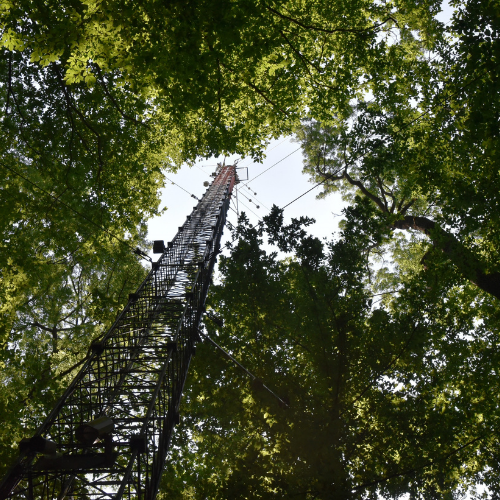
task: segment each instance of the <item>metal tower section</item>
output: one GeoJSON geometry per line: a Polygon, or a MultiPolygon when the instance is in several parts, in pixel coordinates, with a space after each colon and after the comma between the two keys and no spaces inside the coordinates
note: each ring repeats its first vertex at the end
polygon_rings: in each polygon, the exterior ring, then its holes
{"type": "Polygon", "coordinates": [[[155,242],[155,250],[163,253],[135,294],[130,295],[128,303],[108,332],[90,347],[89,358],[46,420],[33,437],[22,441],[20,458],[0,486],[0,498],[38,499],[123,499],[146,500],[155,498],[171,441],[174,425],[179,422],[179,405],[190,361],[195,351],[199,327],[236,176],[235,166],[219,166],[214,181],[172,241],[165,248],[162,242],[155,242]]]}

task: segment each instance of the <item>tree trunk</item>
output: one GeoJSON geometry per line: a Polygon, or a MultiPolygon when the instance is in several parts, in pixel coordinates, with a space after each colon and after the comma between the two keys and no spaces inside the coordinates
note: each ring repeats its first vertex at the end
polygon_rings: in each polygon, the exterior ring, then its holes
{"type": "Polygon", "coordinates": [[[464,277],[486,292],[500,299],[500,273],[496,272],[492,273],[485,273],[483,264],[473,252],[467,248],[457,239],[451,234],[442,229],[440,226],[433,221],[425,217],[405,216],[403,220],[396,221],[393,225],[394,228],[407,230],[412,229],[418,230],[429,236],[434,246],[443,252],[459,270],[464,277]]]}

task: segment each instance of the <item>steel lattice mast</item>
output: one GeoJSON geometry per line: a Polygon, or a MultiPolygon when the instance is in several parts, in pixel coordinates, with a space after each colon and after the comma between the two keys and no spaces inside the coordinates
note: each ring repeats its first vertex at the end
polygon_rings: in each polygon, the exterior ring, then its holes
{"type": "Polygon", "coordinates": [[[188,368],[198,339],[198,331],[236,176],[234,166],[219,166],[215,179],[173,240],[168,245],[136,293],[130,295],[128,303],[104,337],[91,345],[90,356],[59,402],[33,437],[22,441],[20,458],[0,486],[0,498],[45,499],[155,499],[169,448],[174,425],[179,422],[179,406],[188,368]]]}

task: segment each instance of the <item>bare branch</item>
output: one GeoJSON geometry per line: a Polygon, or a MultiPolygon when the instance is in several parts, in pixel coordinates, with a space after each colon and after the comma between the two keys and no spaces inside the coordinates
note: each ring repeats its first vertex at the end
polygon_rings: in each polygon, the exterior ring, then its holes
{"type": "MultiPolygon", "coordinates": [[[[409,201],[406,205],[401,208],[402,207],[398,207],[398,211],[403,215],[407,214],[406,213],[416,201],[418,199],[414,198],[413,199],[409,201]]],[[[403,203],[403,200],[400,202],[403,203]]]]}
{"type": "Polygon", "coordinates": [[[390,16],[384,21],[380,23],[364,28],[336,28],[330,29],[319,26],[309,25],[305,24],[300,21],[289,16],[283,14],[270,6],[266,5],[267,9],[282,19],[287,20],[305,29],[319,31],[330,34],[339,33],[355,33],[359,34],[375,30],[382,26],[391,20],[396,24],[398,23],[394,18],[390,16]]]}
{"type": "Polygon", "coordinates": [[[382,196],[384,204],[387,208],[388,205],[386,197],[386,193],[383,187],[383,184],[379,176],[377,176],[377,181],[379,188],[379,190],[382,196]]]}
{"type": "Polygon", "coordinates": [[[346,169],[343,174],[343,178],[345,178],[350,184],[355,186],[359,188],[361,192],[376,204],[380,208],[382,212],[387,213],[387,208],[379,197],[375,196],[374,194],[367,190],[365,186],[359,181],[352,179],[347,172],[346,169]]]}
{"type": "Polygon", "coordinates": [[[137,124],[145,127],[150,129],[149,125],[132,117],[124,112],[120,107],[117,102],[109,91],[105,83],[104,77],[98,64],[94,64],[98,74],[101,86],[106,94],[120,114],[124,119],[131,121],[137,124]]]}

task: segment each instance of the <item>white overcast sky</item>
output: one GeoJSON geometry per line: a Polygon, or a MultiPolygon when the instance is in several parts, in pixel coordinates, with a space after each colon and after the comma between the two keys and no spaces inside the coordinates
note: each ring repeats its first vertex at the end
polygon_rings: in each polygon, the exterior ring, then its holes
{"type": "MultiPolygon", "coordinates": [[[[250,182],[242,181],[233,192],[233,201],[230,206],[235,207],[237,189],[239,210],[246,213],[251,223],[255,224],[262,216],[266,215],[273,204],[283,207],[315,185],[309,182],[309,178],[302,173],[302,153],[298,145],[289,138],[272,141],[267,150],[263,163],[255,163],[249,158],[238,161],[238,167],[245,167],[237,170],[241,179],[246,179],[247,171],[250,182]]],[[[205,160],[192,167],[183,166],[177,174],[165,174],[178,185],[167,182],[162,194],[162,207],[167,207],[167,211],[161,216],[151,220],[148,226],[148,239],[170,241],[197,203],[185,190],[200,198],[207,188],[203,186],[204,181],[212,181],[211,173],[215,171],[217,162],[225,161],[222,157],[205,160]]],[[[321,238],[325,237],[330,238],[337,229],[337,225],[341,218],[342,202],[339,195],[333,194],[321,200],[315,198],[321,190],[320,186],[305,195],[285,209],[284,213],[286,221],[303,216],[315,218],[317,222],[309,228],[310,232],[321,238]]],[[[228,214],[228,219],[232,224],[236,224],[237,214],[231,209],[228,214]]],[[[225,159],[226,166],[232,164],[238,157],[232,156],[225,159]]],[[[228,238],[229,232],[226,228],[223,242],[228,238]]]]}

